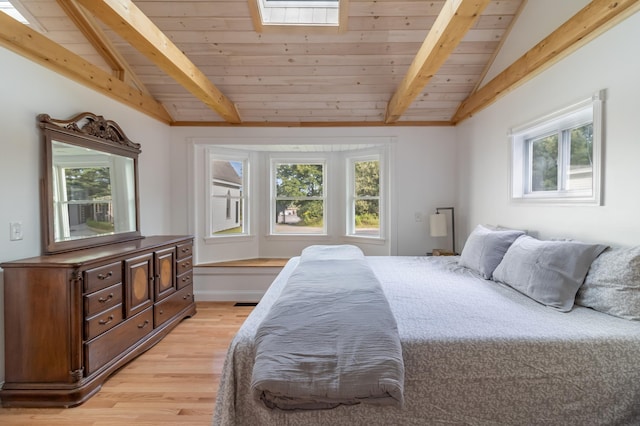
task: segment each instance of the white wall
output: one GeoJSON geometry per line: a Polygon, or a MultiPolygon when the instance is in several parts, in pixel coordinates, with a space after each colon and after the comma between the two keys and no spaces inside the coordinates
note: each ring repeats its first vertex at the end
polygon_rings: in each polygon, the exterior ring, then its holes
{"type": "Polygon", "coordinates": [[[489,69],[483,81],[483,85],[489,81],[524,54],[532,47],[547,36],[588,4],[591,0],[572,0],[568,1],[548,0],[527,0],[521,14],[514,24],[512,29],[489,69]]]}
{"type": "MultiPolygon", "coordinates": [[[[170,233],[170,178],[169,135],[168,126],[56,74],[7,50],[0,48],[0,66],[2,73],[0,80],[0,153],[0,262],[41,255],[39,186],[41,141],[36,124],[36,115],[46,113],[55,118],[69,118],[83,111],[89,111],[118,122],[130,139],[143,145],[139,164],[140,174],[141,230],[144,235],[170,233]],[[23,222],[24,239],[20,241],[9,241],[9,222],[23,222]]],[[[4,381],[4,319],[2,297],[2,274],[0,269],[0,382],[4,381]]]]}
{"type": "MultiPolygon", "coordinates": [[[[640,104],[640,44],[640,13],[637,13],[479,113],[456,127],[459,150],[460,187],[458,191],[459,203],[463,212],[461,231],[466,236],[477,223],[497,224],[534,231],[541,238],[569,238],[623,245],[636,245],[640,243],[640,222],[637,218],[640,210],[640,199],[637,195],[637,185],[640,180],[640,145],[638,127],[640,104]],[[519,125],[585,98],[601,89],[606,89],[604,153],[604,197],[602,206],[539,206],[511,203],[508,196],[509,174],[509,148],[507,132],[510,127],[519,125]]],[[[530,26],[545,25],[544,20],[531,21],[530,17],[539,16],[550,1],[529,2],[520,19],[524,23],[514,28],[523,44],[530,26]]],[[[528,39],[528,49],[540,40],[528,39]]]]}

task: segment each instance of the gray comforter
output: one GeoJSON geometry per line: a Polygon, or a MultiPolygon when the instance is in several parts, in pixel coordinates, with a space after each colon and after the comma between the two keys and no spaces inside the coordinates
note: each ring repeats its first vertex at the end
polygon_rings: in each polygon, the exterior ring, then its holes
{"type": "Polygon", "coordinates": [[[300,259],[294,258],[285,267],[241,328],[231,344],[221,377],[214,415],[214,425],[306,426],[473,425],[640,425],[640,322],[621,319],[578,306],[566,314],[546,307],[510,288],[481,278],[458,266],[456,257],[366,257],[381,283],[398,325],[405,367],[404,403],[401,408],[363,404],[336,407],[330,410],[271,410],[253,396],[250,388],[255,354],[255,336],[258,327],[282,291],[300,259]]]}
{"type": "Polygon", "coordinates": [[[404,369],[401,348],[396,323],[380,284],[360,250],[353,246],[312,246],[303,251],[299,264],[289,278],[283,293],[273,305],[256,332],[256,353],[251,386],[254,395],[270,408],[291,409],[326,409],[363,402],[378,405],[401,405],[403,398],[404,369]]]}

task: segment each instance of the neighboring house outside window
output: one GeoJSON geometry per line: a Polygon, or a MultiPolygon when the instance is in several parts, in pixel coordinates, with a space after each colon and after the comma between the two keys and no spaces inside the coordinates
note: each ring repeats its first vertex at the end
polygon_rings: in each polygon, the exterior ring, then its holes
{"type": "Polygon", "coordinates": [[[247,160],[243,158],[232,158],[211,153],[209,158],[210,192],[210,199],[208,207],[209,225],[209,236],[226,236],[246,233],[246,195],[244,190],[247,186],[246,181],[247,160]]]}
{"type": "Polygon", "coordinates": [[[516,201],[556,203],[577,203],[600,204],[600,174],[602,135],[602,105],[604,93],[600,92],[589,99],[546,116],[513,130],[511,134],[512,153],[511,198],[516,201]]]}

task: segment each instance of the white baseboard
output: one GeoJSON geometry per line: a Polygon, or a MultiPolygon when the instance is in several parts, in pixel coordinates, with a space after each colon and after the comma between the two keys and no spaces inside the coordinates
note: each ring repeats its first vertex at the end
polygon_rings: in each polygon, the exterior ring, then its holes
{"type": "Polygon", "coordinates": [[[264,291],[250,290],[222,290],[204,289],[206,290],[194,291],[194,295],[196,302],[201,301],[221,301],[244,302],[259,302],[264,294],[264,291]]]}

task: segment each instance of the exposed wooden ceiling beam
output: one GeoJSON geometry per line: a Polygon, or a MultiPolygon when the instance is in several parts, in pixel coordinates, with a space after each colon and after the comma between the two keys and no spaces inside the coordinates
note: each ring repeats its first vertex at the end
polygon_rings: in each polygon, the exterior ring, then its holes
{"type": "Polygon", "coordinates": [[[594,0],[485,85],[471,95],[462,103],[451,121],[457,123],[469,117],[478,111],[486,107],[501,97],[530,79],[625,19],[640,10],[640,0],[594,0]]]}
{"type": "Polygon", "coordinates": [[[119,79],[135,87],[145,93],[149,95],[150,93],[142,82],[134,72],[126,61],[118,51],[101,28],[95,18],[74,0],[57,0],[57,2],[63,10],[76,26],[85,36],[113,71],[115,76],[119,79]]]}
{"type": "Polygon", "coordinates": [[[385,123],[391,123],[397,121],[449,57],[475,22],[484,9],[490,2],[490,0],[447,0],[414,59],[401,83],[387,105],[385,123]]]}
{"type": "Polygon", "coordinates": [[[163,34],[153,22],[129,0],[77,0],[81,4],[95,15],[165,72],[230,123],[240,123],[241,119],[234,104],[221,92],[208,79],[167,36],[163,34]]]}
{"type": "Polygon", "coordinates": [[[73,80],[100,92],[125,104],[166,123],[170,123],[172,119],[162,104],[151,97],[135,89],[77,55],[54,42],[4,13],[0,13],[0,44],[10,50],[73,80]]]}

